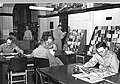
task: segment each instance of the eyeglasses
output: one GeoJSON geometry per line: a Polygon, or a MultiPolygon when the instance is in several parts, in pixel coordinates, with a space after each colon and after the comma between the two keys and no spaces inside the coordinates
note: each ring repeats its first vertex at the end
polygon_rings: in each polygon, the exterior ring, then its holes
{"type": "Polygon", "coordinates": [[[99,53],[103,53],[104,51],[105,50],[100,51],[96,50],[98,54],[99,53]]]}

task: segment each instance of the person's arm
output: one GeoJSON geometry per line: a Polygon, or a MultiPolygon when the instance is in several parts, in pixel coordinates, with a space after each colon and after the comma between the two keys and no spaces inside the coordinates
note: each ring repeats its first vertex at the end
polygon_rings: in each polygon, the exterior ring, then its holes
{"type": "Polygon", "coordinates": [[[20,49],[17,45],[13,44],[14,45],[14,49],[19,53],[24,54],[23,50],[20,49]]]}
{"type": "Polygon", "coordinates": [[[108,71],[118,73],[119,65],[119,59],[118,61],[116,54],[114,57],[113,55],[110,62],[110,66],[108,67],[108,71]]]}
{"type": "Polygon", "coordinates": [[[46,54],[49,60],[50,67],[51,66],[55,66],[55,60],[54,56],[50,53],[50,51],[46,49],[46,54]]]}
{"type": "Polygon", "coordinates": [[[61,40],[62,39],[63,39],[66,34],[66,32],[62,32],[61,29],[59,32],[61,40]]]}
{"type": "Polygon", "coordinates": [[[33,57],[35,57],[35,51],[34,49],[30,56],[33,57]]]}
{"type": "Polygon", "coordinates": [[[56,44],[53,44],[53,50],[57,50],[57,48],[56,44]]]}
{"type": "Polygon", "coordinates": [[[29,36],[30,34],[30,38],[32,41],[32,32],[30,30],[29,36]]]}
{"type": "Polygon", "coordinates": [[[98,61],[96,57],[97,54],[95,54],[90,60],[83,65],[85,67],[94,67],[97,63],[98,61]]]}

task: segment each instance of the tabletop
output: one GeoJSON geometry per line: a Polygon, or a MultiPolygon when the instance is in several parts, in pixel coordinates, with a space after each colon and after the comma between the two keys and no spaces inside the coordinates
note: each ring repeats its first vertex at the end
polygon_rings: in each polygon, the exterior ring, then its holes
{"type": "MultiPolygon", "coordinates": [[[[74,78],[72,75],[73,73],[73,67],[77,64],[71,64],[67,65],[53,67],[39,68],[37,68],[37,72],[40,73],[41,73],[47,76],[60,83],[65,84],[91,84],[88,82],[86,82],[82,80],[74,78]]],[[[120,75],[118,72],[118,74],[108,77],[105,78],[107,79],[101,82],[95,83],[96,84],[116,84],[114,83],[119,84],[120,84],[120,75]]]]}

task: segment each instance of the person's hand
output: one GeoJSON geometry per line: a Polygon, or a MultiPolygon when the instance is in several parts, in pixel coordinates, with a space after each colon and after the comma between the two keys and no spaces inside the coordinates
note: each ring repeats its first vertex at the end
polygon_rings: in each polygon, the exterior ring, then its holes
{"type": "Polygon", "coordinates": [[[65,35],[67,32],[64,32],[65,35]]]}

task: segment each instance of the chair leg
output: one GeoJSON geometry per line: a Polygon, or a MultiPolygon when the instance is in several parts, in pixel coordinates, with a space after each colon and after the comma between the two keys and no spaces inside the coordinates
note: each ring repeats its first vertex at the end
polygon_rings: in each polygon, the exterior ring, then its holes
{"type": "Polygon", "coordinates": [[[10,72],[10,84],[12,84],[12,72],[10,72]]]}
{"type": "Polygon", "coordinates": [[[44,84],[42,74],[39,74],[40,78],[40,80],[41,84],[44,84]]]}
{"type": "Polygon", "coordinates": [[[36,71],[35,72],[35,84],[39,83],[38,82],[38,75],[36,71]]]}
{"type": "Polygon", "coordinates": [[[9,71],[8,73],[8,84],[9,84],[9,71]]]}
{"type": "Polygon", "coordinates": [[[26,78],[26,84],[27,84],[27,69],[26,71],[26,75],[25,80],[26,78]]]}

